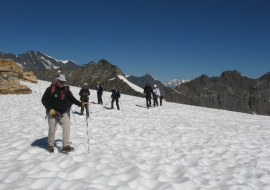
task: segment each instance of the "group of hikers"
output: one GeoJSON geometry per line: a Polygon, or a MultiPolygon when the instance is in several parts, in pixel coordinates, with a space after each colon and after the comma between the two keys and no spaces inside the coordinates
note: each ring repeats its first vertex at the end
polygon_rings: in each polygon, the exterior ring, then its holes
{"type": "MultiPolygon", "coordinates": [[[[57,123],[63,128],[63,135],[62,139],[63,145],[62,152],[71,152],[75,149],[69,145],[70,127],[70,107],[74,104],[81,107],[81,111],[80,115],[83,115],[85,108],[86,110],[86,116],[89,117],[89,98],[90,92],[88,88],[88,84],[84,83],[82,88],[79,93],[80,97],[80,101],[75,98],[70,90],[69,86],[64,85],[67,81],[65,75],[59,74],[56,78],[55,82],[51,84],[51,86],[46,89],[41,100],[46,110],[48,121],[49,128],[48,135],[48,152],[53,153],[54,151],[55,135],[57,123]]],[[[158,89],[156,83],[153,90],[148,82],[144,89],[144,94],[146,98],[146,104],[147,108],[151,107],[151,97],[154,101],[154,106],[158,106],[157,98],[160,98],[160,106],[162,106],[162,100],[165,94],[162,88],[158,89]]],[[[119,103],[120,93],[118,89],[114,86],[112,87],[111,102],[111,109],[114,109],[114,102],[116,102],[117,110],[120,110],[119,103]]],[[[104,90],[104,86],[98,79],[96,86],[98,104],[103,105],[102,96],[104,90]]]]}
{"type": "Polygon", "coordinates": [[[151,98],[153,98],[154,102],[154,107],[157,106],[158,106],[158,97],[160,100],[160,106],[162,106],[162,101],[165,94],[165,93],[162,87],[159,88],[158,89],[156,84],[154,84],[154,89],[152,89],[152,87],[148,84],[150,83],[147,83],[144,89],[144,94],[146,98],[146,104],[147,108],[151,107],[151,98]]]}

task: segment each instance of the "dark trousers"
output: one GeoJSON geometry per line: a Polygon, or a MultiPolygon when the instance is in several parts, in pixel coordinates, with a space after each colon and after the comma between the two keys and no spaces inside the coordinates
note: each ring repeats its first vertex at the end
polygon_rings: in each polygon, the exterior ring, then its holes
{"type": "Polygon", "coordinates": [[[151,96],[146,96],[146,104],[147,108],[150,107],[151,107],[151,96]]]}
{"type": "Polygon", "coordinates": [[[154,96],[153,98],[154,102],[154,106],[158,106],[157,96],[154,96]]]}
{"type": "Polygon", "coordinates": [[[118,98],[112,98],[111,107],[111,109],[114,109],[113,105],[114,101],[116,101],[117,109],[120,110],[119,106],[119,102],[118,98]]]}
{"type": "Polygon", "coordinates": [[[84,112],[84,108],[86,109],[86,113],[89,118],[89,110],[88,105],[87,107],[81,107],[81,114],[82,116],[84,112]]]}
{"type": "Polygon", "coordinates": [[[160,107],[162,104],[163,96],[161,96],[160,99],[160,107]]]}
{"type": "Polygon", "coordinates": [[[104,105],[103,104],[102,97],[102,93],[97,92],[98,104],[104,105]]]}

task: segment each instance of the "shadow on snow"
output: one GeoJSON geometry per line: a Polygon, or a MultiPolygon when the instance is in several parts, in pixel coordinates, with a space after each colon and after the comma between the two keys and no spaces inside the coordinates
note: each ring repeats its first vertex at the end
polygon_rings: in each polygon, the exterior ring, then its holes
{"type": "MultiPolygon", "coordinates": [[[[43,138],[35,140],[36,141],[32,142],[31,146],[35,146],[43,149],[48,150],[48,137],[43,137],[43,138]]],[[[57,147],[59,151],[63,148],[57,146],[57,142],[62,142],[62,140],[58,139],[59,140],[55,140],[54,147],[57,147]]]]}

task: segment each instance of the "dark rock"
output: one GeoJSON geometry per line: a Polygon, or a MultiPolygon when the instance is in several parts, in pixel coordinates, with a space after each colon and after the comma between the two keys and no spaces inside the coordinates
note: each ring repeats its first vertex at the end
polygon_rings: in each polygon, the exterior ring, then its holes
{"type": "Polygon", "coordinates": [[[142,88],[144,88],[145,87],[147,82],[153,87],[155,83],[159,87],[165,87],[165,85],[161,82],[155,79],[151,76],[148,74],[147,74],[141,77],[137,77],[132,75],[126,78],[129,80],[129,81],[138,86],[142,88]]]}
{"type": "Polygon", "coordinates": [[[207,75],[203,75],[190,82],[179,85],[175,89],[179,94],[174,92],[167,89],[166,96],[167,101],[175,102],[192,105],[234,111],[248,113],[254,113],[262,115],[270,115],[270,73],[265,74],[261,78],[257,79],[252,79],[242,75],[236,71],[227,71],[222,73],[220,77],[215,77],[209,78],[207,75]]]}

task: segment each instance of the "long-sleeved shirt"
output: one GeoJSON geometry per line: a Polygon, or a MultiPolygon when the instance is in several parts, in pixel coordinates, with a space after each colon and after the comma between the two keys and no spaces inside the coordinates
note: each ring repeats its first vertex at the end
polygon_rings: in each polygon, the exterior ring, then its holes
{"type": "Polygon", "coordinates": [[[89,88],[88,90],[87,88],[85,89],[84,87],[80,90],[79,95],[82,97],[79,99],[83,102],[88,102],[88,97],[90,94],[89,88]]]}
{"type": "Polygon", "coordinates": [[[153,92],[153,91],[150,85],[149,86],[145,86],[144,91],[143,93],[146,94],[147,97],[151,97],[151,95],[153,92]]]}
{"type": "Polygon", "coordinates": [[[63,113],[67,110],[68,105],[68,101],[69,101],[77,105],[77,106],[81,106],[81,102],[79,101],[74,97],[69,89],[65,89],[68,87],[59,88],[56,84],[55,86],[55,89],[53,93],[52,92],[52,84],[51,86],[47,88],[43,95],[42,100],[41,99],[42,103],[43,104],[47,111],[49,111],[52,109],[62,114],[63,113]]]}
{"type": "Polygon", "coordinates": [[[154,88],[153,90],[154,96],[155,94],[158,98],[160,95],[160,93],[159,88],[154,88]]]}

